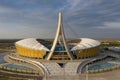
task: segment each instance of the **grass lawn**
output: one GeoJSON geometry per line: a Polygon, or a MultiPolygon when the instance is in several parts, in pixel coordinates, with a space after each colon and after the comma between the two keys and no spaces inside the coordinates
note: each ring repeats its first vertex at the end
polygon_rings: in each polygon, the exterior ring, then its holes
{"type": "Polygon", "coordinates": [[[4,52],[6,52],[6,50],[0,50],[0,54],[4,52]]]}
{"type": "Polygon", "coordinates": [[[29,79],[24,79],[14,78],[3,76],[0,75],[0,80],[27,80],[29,79]]]}

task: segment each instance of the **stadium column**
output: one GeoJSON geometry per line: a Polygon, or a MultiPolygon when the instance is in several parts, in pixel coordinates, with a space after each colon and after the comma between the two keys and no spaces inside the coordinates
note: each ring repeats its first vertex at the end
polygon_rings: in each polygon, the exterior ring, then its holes
{"type": "Polygon", "coordinates": [[[67,53],[67,54],[72,61],[73,57],[69,50],[67,46],[66,40],[63,28],[62,19],[62,15],[60,11],[59,15],[58,26],[55,38],[51,49],[49,54],[48,55],[46,59],[49,60],[50,60],[50,59],[52,56],[55,50],[56,45],[57,47],[58,38],[61,37],[63,42],[63,46],[64,46],[67,53]]]}

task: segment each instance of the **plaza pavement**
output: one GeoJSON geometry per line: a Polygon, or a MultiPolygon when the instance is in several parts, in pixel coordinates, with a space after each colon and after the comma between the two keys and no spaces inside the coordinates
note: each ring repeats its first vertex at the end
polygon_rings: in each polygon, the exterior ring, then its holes
{"type": "MultiPolygon", "coordinates": [[[[102,73],[90,74],[88,76],[88,80],[120,80],[120,69],[118,70],[116,70],[102,73]]],[[[74,75],[76,76],[71,75],[63,76],[65,75],[61,76],[48,76],[50,77],[46,76],[48,77],[44,80],[86,80],[86,75],[84,74],[80,75],[74,75]]]]}

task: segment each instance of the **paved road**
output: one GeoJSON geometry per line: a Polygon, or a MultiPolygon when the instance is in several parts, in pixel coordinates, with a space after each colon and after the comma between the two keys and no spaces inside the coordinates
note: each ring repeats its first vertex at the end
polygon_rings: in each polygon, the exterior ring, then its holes
{"type": "MultiPolygon", "coordinates": [[[[88,80],[120,80],[120,69],[118,70],[116,70],[108,72],[101,73],[91,74],[88,75],[88,80]]],[[[47,77],[47,80],[86,80],[86,75],[84,74],[80,75],[76,75],[70,76],[72,75],[60,76],[51,76],[47,77]]]]}
{"type": "Polygon", "coordinates": [[[116,70],[108,72],[100,73],[94,74],[90,74],[89,76],[89,80],[120,80],[120,69],[118,70],[116,70]]]}

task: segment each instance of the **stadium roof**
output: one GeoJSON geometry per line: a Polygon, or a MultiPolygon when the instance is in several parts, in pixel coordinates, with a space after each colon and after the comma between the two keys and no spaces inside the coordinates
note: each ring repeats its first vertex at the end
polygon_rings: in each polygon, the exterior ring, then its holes
{"type": "Polygon", "coordinates": [[[30,48],[36,50],[44,50],[48,51],[50,50],[36,40],[35,38],[27,38],[29,39],[24,39],[16,42],[15,44],[19,45],[23,47],[30,48]]]}
{"type": "Polygon", "coordinates": [[[88,38],[79,38],[81,39],[80,43],[79,43],[74,47],[70,50],[72,51],[77,50],[80,50],[94,47],[99,46],[101,43],[99,41],[88,38]]]}

